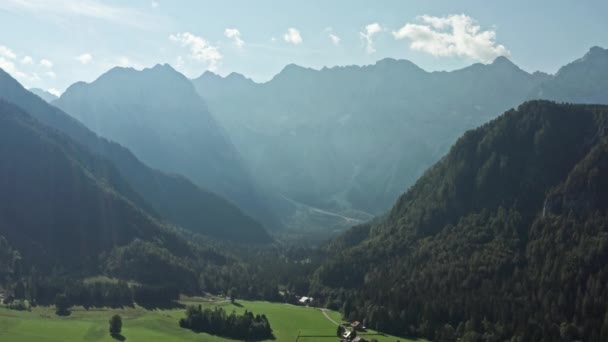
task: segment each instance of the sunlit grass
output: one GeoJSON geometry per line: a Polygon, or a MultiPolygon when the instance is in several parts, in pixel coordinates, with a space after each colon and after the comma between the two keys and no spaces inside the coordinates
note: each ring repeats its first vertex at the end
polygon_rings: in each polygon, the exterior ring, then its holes
{"type": "MultiPolygon", "coordinates": [[[[108,333],[108,320],[114,313],[123,317],[123,328],[122,335],[126,337],[128,342],[137,341],[232,341],[223,338],[202,333],[195,333],[179,327],[178,320],[184,316],[184,309],[154,310],[146,310],[140,307],[119,309],[85,309],[81,307],[72,308],[71,316],[64,317],[55,316],[53,307],[34,307],[31,312],[23,311],[16,311],[0,308],[0,340],[15,342],[46,341],[115,341],[108,333]]],[[[298,335],[323,335],[336,336],[336,325],[328,320],[319,309],[276,303],[249,301],[237,301],[236,305],[219,298],[184,298],[183,304],[201,305],[205,307],[222,306],[228,313],[235,311],[239,313],[249,310],[257,314],[265,314],[269,319],[277,341],[295,341],[298,335]]],[[[398,340],[405,342],[410,340],[389,336],[373,336],[381,342],[394,342],[398,340]]],[[[340,321],[340,313],[328,310],[328,315],[336,321],[340,321]]],[[[314,339],[306,338],[299,341],[313,341],[314,339]]],[[[328,337],[322,340],[339,341],[328,337]]]]}

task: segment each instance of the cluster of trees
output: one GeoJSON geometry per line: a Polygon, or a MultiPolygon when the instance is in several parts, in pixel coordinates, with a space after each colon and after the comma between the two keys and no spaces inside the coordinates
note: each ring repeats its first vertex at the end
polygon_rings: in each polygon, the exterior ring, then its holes
{"type": "Polygon", "coordinates": [[[30,277],[23,281],[17,281],[11,288],[11,301],[24,301],[39,305],[56,305],[58,314],[67,315],[71,306],[80,305],[86,308],[95,307],[110,307],[115,308],[119,307],[132,306],[136,303],[145,307],[154,307],[165,306],[172,303],[179,298],[180,292],[178,288],[169,286],[134,285],[130,286],[127,282],[121,280],[117,281],[111,280],[85,281],[74,280],[70,277],[30,277]]]}
{"type": "Polygon", "coordinates": [[[363,321],[367,327],[399,335],[417,336],[443,341],[547,341],[608,341],[608,168],[608,107],[561,105],[545,102],[529,102],[461,138],[444,159],[432,168],[399,200],[386,219],[370,226],[359,227],[332,243],[331,256],[314,275],[311,286],[312,295],[341,310],[347,319],[363,321]]]}
{"type": "MultiPolygon", "coordinates": [[[[309,277],[318,266],[321,255],[308,248],[298,247],[244,247],[240,245],[218,244],[219,247],[206,249],[204,244],[190,250],[185,250],[183,256],[176,256],[158,244],[136,239],[130,243],[99,257],[100,265],[92,268],[83,274],[68,268],[55,268],[48,270],[41,270],[23,261],[17,251],[8,247],[0,251],[0,266],[2,270],[2,286],[14,300],[26,300],[34,305],[54,305],[59,295],[64,296],[67,307],[81,305],[85,307],[116,307],[131,306],[135,303],[145,307],[162,307],[174,305],[180,294],[198,295],[208,293],[229,296],[233,298],[296,303],[296,295],[306,295],[309,290],[309,277]],[[100,274],[110,276],[83,280],[86,277],[100,274]]],[[[202,237],[193,235],[194,240],[202,237]]],[[[0,245],[7,241],[0,239],[0,245]]]]}
{"type": "Polygon", "coordinates": [[[226,314],[225,310],[219,306],[213,309],[206,308],[204,310],[200,305],[198,307],[194,306],[189,306],[186,311],[186,317],[179,320],[180,327],[190,329],[199,332],[204,332],[215,335],[241,340],[261,340],[273,338],[271,326],[265,315],[255,315],[251,312],[247,311],[242,315],[237,315],[234,311],[230,314],[226,314]]]}

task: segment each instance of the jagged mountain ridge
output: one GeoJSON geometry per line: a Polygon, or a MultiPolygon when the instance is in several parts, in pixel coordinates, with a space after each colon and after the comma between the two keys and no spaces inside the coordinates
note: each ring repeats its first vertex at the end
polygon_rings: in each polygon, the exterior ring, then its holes
{"type": "Polygon", "coordinates": [[[245,212],[270,228],[274,228],[273,219],[266,209],[262,198],[257,191],[246,167],[223,129],[209,113],[204,102],[196,92],[189,80],[166,64],[140,71],[130,68],[115,67],[90,83],[79,82],[70,86],[54,104],[79,120],[98,134],[118,142],[133,151],[141,160],[155,168],[171,173],[183,174],[201,187],[213,191],[236,204],[245,212]]]}
{"type": "Polygon", "coordinates": [[[222,78],[206,73],[193,82],[210,107],[211,111],[226,128],[259,182],[268,188],[300,201],[328,209],[353,208],[377,214],[381,213],[429,166],[443,155],[451,143],[463,132],[491,119],[492,117],[525,99],[543,78],[523,71],[504,57],[489,65],[476,64],[454,72],[426,72],[409,61],[386,59],[369,66],[354,66],[327,68],[316,70],[290,65],[268,82],[257,84],[241,76],[222,78]]]}

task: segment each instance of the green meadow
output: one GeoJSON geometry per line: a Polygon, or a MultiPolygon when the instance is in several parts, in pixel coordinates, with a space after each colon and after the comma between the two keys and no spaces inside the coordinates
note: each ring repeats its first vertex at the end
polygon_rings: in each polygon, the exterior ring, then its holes
{"type": "MultiPolygon", "coordinates": [[[[108,334],[108,319],[115,314],[120,314],[123,320],[122,334],[128,342],[149,341],[234,341],[228,339],[183,329],[178,326],[178,320],[184,316],[184,308],[147,310],[139,307],[118,309],[85,309],[81,307],[72,308],[71,316],[63,317],[55,316],[54,307],[35,307],[30,311],[15,311],[0,307],[0,341],[20,342],[43,341],[116,341],[108,334]]],[[[276,303],[249,301],[239,301],[235,304],[224,301],[213,301],[203,298],[185,298],[182,303],[188,305],[221,306],[230,313],[233,309],[238,313],[247,310],[266,315],[272,327],[276,341],[296,341],[300,335],[299,341],[337,341],[335,323],[329,320],[320,309],[276,303]],[[307,335],[327,335],[332,337],[303,337],[307,335]]],[[[381,342],[412,341],[407,339],[384,335],[372,336],[381,342]]],[[[337,322],[341,320],[340,312],[326,311],[328,317],[337,322]]]]}

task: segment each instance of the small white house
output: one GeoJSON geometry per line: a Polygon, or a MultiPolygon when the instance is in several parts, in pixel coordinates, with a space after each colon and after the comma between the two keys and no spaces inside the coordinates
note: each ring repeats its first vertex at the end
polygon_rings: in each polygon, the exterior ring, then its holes
{"type": "Polygon", "coordinates": [[[313,298],[311,297],[302,297],[299,299],[299,303],[305,305],[310,304],[313,300],[313,298]]]}

